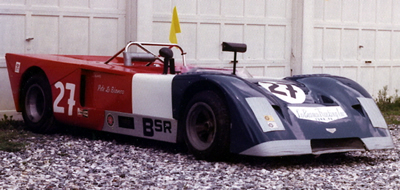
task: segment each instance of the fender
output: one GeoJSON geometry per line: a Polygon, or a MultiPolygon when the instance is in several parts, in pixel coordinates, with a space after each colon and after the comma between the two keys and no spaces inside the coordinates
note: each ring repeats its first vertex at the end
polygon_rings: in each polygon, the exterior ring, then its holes
{"type": "Polygon", "coordinates": [[[291,104],[278,99],[276,96],[266,90],[259,87],[256,83],[257,80],[250,82],[232,75],[225,75],[209,73],[202,73],[194,74],[188,75],[183,74],[175,77],[173,81],[172,90],[173,117],[178,120],[181,120],[188,98],[194,94],[202,90],[217,90],[223,95],[229,108],[231,119],[231,152],[235,153],[239,153],[253,146],[266,142],[284,140],[309,140],[317,138],[346,138],[357,137],[361,138],[376,137],[388,137],[387,128],[372,127],[369,120],[373,121],[375,117],[371,117],[366,114],[366,107],[362,105],[362,99],[371,99],[371,96],[360,86],[349,79],[327,75],[320,76],[316,75],[288,78],[280,81],[293,85],[295,84],[302,88],[307,94],[307,99],[304,105],[317,103],[321,105],[332,106],[332,105],[341,106],[349,114],[346,119],[346,126],[339,126],[334,122],[326,123],[322,125],[317,123],[296,118],[292,112],[287,109],[291,104]],[[257,119],[266,115],[273,115],[278,124],[278,130],[266,131],[257,119]],[[256,104],[250,105],[249,98],[260,98],[255,102],[263,102],[263,112],[256,113],[256,104]],[[327,132],[325,128],[339,128],[334,134],[327,132]],[[361,130],[359,125],[366,126],[370,125],[369,131],[361,130]]]}
{"type": "Polygon", "coordinates": [[[23,55],[13,54],[7,53],[5,57],[12,91],[15,105],[17,111],[21,111],[19,103],[19,95],[20,89],[25,81],[32,75],[38,72],[44,72],[49,81],[51,85],[55,83],[55,81],[59,80],[64,77],[72,73],[78,69],[78,67],[70,66],[72,64],[61,64],[51,55],[23,55]],[[50,65],[49,67],[45,67],[45,65],[50,65]]]}
{"type": "MultiPolygon", "coordinates": [[[[367,98],[372,98],[370,94],[360,85],[354,81],[348,78],[326,74],[314,74],[310,75],[296,75],[292,77],[289,77],[283,78],[287,80],[300,81],[303,79],[308,78],[313,78],[317,77],[326,78],[331,78],[336,80],[344,85],[345,85],[353,89],[358,92],[363,96],[367,98]]],[[[314,81],[315,83],[318,79],[314,81]]]]}
{"type": "Polygon", "coordinates": [[[190,75],[178,75],[174,78],[172,88],[172,94],[173,117],[178,120],[182,120],[184,110],[189,99],[194,94],[203,90],[215,90],[220,92],[224,97],[229,108],[231,119],[231,140],[230,148],[232,153],[239,153],[250,147],[265,141],[266,140],[259,124],[245,98],[254,97],[266,97],[264,92],[255,85],[245,80],[233,75],[225,75],[210,73],[203,73],[195,74],[191,73],[190,75]]]}

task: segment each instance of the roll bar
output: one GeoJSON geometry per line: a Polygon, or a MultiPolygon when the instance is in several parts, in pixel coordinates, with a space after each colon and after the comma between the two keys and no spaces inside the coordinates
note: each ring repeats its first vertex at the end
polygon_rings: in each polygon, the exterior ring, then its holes
{"type": "MultiPolygon", "coordinates": [[[[144,42],[129,42],[126,46],[119,51],[113,56],[106,61],[105,64],[107,64],[116,57],[123,52],[128,52],[130,46],[134,45],[138,47],[147,53],[152,55],[157,59],[162,62],[164,61],[157,55],[146,48],[145,46],[158,46],[171,48],[175,47],[177,48],[181,51],[182,59],[183,66],[186,66],[186,62],[185,57],[186,53],[180,46],[176,44],[166,43],[162,43],[144,42]]],[[[150,65],[152,63],[148,63],[146,66],[150,65]]],[[[133,59],[135,58],[133,57],[132,57],[133,59]]]]}

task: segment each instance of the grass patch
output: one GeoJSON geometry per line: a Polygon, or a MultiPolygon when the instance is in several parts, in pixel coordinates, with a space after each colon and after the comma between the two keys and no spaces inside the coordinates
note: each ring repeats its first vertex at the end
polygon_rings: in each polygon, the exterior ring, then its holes
{"type": "Polygon", "coordinates": [[[398,91],[397,89],[394,96],[389,96],[388,93],[388,87],[384,86],[382,90],[379,90],[378,95],[377,99],[376,97],[376,102],[377,104],[388,124],[393,124],[400,125],[400,98],[398,95],[398,91]]]}
{"type": "Polygon", "coordinates": [[[25,147],[26,143],[20,141],[25,137],[28,136],[29,132],[25,131],[23,122],[14,120],[12,116],[10,116],[4,115],[2,119],[0,119],[0,150],[2,151],[15,152],[23,150],[25,147]]]}

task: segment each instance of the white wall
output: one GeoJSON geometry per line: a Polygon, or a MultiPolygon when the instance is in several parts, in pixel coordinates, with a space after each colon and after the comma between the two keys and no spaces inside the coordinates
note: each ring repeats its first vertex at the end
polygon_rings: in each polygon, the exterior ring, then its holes
{"type": "Polygon", "coordinates": [[[400,83],[397,76],[400,72],[400,1],[396,0],[339,0],[321,1],[317,0],[309,7],[314,13],[312,23],[312,32],[304,34],[312,37],[312,63],[307,66],[309,71],[313,73],[327,73],[344,76],[355,80],[365,87],[368,91],[376,96],[379,90],[383,89],[383,86],[388,85],[391,94],[395,93],[395,89],[400,89],[400,83]]]}
{"type": "Polygon", "coordinates": [[[153,0],[153,10],[154,14],[152,23],[153,41],[168,42],[172,9],[176,5],[180,21],[182,33],[177,34],[178,42],[188,53],[187,58],[188,62],[203,66],[224,67],[233,67],[229,62],[233,59],[233,53],[229,52],[222,52],[222,41],[234,42],[247,44],[247,52],[243,54],[238,54],[239,63],[237,67],[246,67],[248,71],[254,75],[262,76],[279,77],[290,75],[290,64],[292,31],[291,27],[292,23],[292,0],[222,0],[218,1],[212,0],[194,0],[190,1],[176,0],[153,0]]]}
{"type": "Polygon", "coordinates": [[[0,118],[4,114],[11,114],[15,108],[12,99],[8,76],[4,57],[5,53],[24,53],[29,54],[33,53],[60,54],[80,54],[103,55],[112,55],[119,49],[125,45],[125,28],[126,4],[125,0],[77,0],[73,1],[67,0],[0,0],[0,78],[0,118]]]}

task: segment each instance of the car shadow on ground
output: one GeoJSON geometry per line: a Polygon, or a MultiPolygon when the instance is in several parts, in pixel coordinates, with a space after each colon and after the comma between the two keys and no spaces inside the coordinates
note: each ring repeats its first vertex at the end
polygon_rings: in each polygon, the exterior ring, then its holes
{"type": "MultiPolygon", "coordinates": [[[[363,164],[372,166],[386,161],[390,162],[399,161],[400,157],[395,159],[386,157],[372,156],[366,152],[348,153],[336,153],[317,155],[284,156],[278,157],[262,157],[246,156],[234,154],[230,154],[226,159],[212,162],[224,162],[228,164],[241,164],[256,168],[266,168],[271,169],[285,167],[298,167],[302,168],[307,167],[332,167],[345,165],[346,166],[351,166],[359,164],[363,164]]],[[[135,147],[152,149],[173,155],[176,154],[180,154],[187,157],[188,160],[197,160],[188,151],[184,143],[179,144],[169,143],[153,140],[105,132],[81,128],[72,126],[69,126],[58,132],[62,135],[70,135],[79,138],[85,138],[89,140],[95,140],[112,141],[118,144],[135,146],[135,147]]]]}

